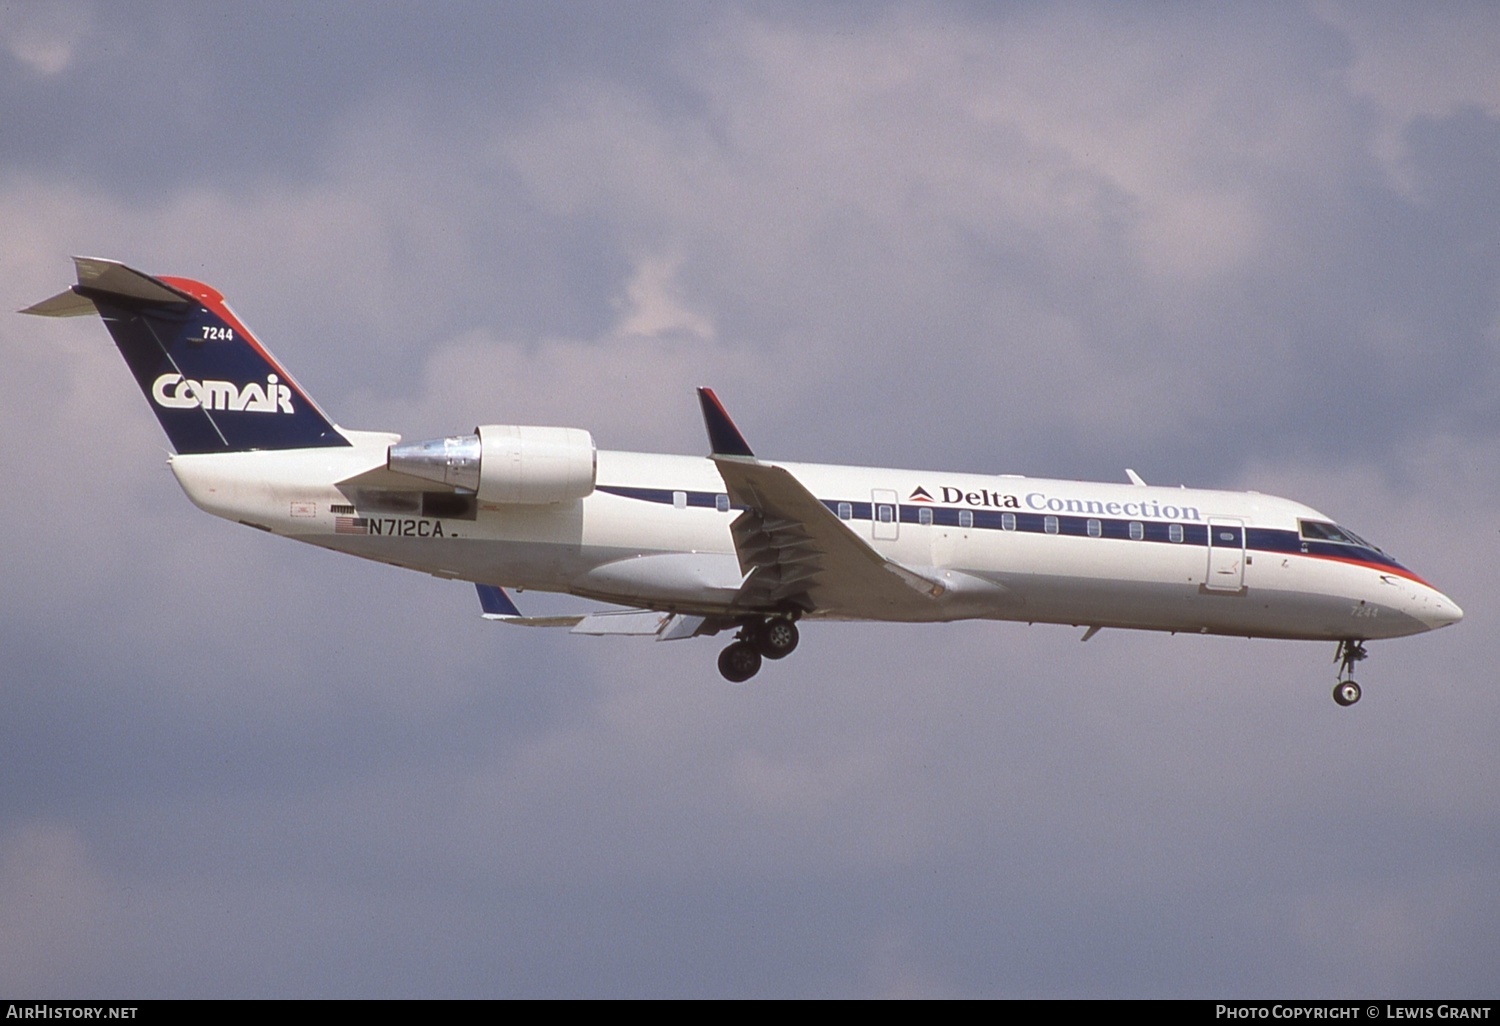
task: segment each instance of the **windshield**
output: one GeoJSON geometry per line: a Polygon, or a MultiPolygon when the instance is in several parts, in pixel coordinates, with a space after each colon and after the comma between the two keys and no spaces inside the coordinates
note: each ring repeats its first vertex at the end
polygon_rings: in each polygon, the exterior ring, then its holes
{"type": "Polygon", "coordinates": [[[1353,545],[1378,551],[1382,551],[1352,532],[1332,523],[1307,520],[1299,520],[1300,535],[1304,540],[1325,541],[1353,545]]]}

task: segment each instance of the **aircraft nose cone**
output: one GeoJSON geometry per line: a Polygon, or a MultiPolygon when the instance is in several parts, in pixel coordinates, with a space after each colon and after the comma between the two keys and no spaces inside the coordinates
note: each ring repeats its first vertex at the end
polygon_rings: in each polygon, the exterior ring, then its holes
{"type": "Polygon", "coordinates": [[[1429,625],[1432,630],[1458,623],[1463,617],[1463,611],[1456,603],[1445,595],[1434,592],[1429,601],[1425,603],[1420,618],[1429,625]]]}

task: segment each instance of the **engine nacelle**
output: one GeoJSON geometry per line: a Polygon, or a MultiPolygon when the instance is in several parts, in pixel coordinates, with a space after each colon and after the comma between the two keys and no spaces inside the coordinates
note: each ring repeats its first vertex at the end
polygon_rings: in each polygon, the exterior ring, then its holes
{"type": "Polygon", "coordinates": [[[390,446],[386,465],[392,471],[460,488],[477,495],[480,501],[504,504],[548,504],[582,499],[593,491],[596,477],[596,450],[590,433],[581,429],[507,425],[481,425],[472,434],[390,446]]]}

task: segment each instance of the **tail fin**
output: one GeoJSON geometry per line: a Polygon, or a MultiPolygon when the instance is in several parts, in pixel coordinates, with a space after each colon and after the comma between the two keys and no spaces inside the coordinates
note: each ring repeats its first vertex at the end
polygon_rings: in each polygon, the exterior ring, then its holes
{"type": "Polygon", "coordinates": [[[217,290],[194,280],[172,277],[152,277],[115,261],[74,257],[79,283],[66,291],[20,312],[58,318],[99,313],[175,449],[180,453],[216,453],[262,449],[290,449],[350,445],[322,411],[240,321],[217,290]]]}

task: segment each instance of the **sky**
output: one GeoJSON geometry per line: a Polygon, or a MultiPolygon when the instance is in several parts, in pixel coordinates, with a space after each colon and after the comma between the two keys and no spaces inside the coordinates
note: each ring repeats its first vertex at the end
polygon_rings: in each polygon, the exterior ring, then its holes
{"type": "MultiPolygon", "coordinates": [[[[694,385],[712,385],[765,458],[1046,476],[1256,490],[1302,500],[1384,547],[1466,609],[1457,628],[1370,646],[1357,708],[1333,705],[1333,644],[1191,637],[998,623],[921,626],[806,624],[798,653],[737,688],[713,669],[721,639],[662,644],[510,629],[481,621],[471,588],[291,543],[200,514],[165,468],[166,441],[99,322],[0,316],[0,992],[31,997],[1495,997],[1500,950],[1500,721],[1492,566],[1500,529],[1500,11],[1490,4],[518,3],[336,5],[0,0],[0,302],[15,311],[70,285],[74,253],[211,282],[340,424],[426,438],[496,422],[583,426],[603,449],[703,453],[694,385]]],[[[586,601],[526,594],[527,612],[586,611],[586,601]]]]}

